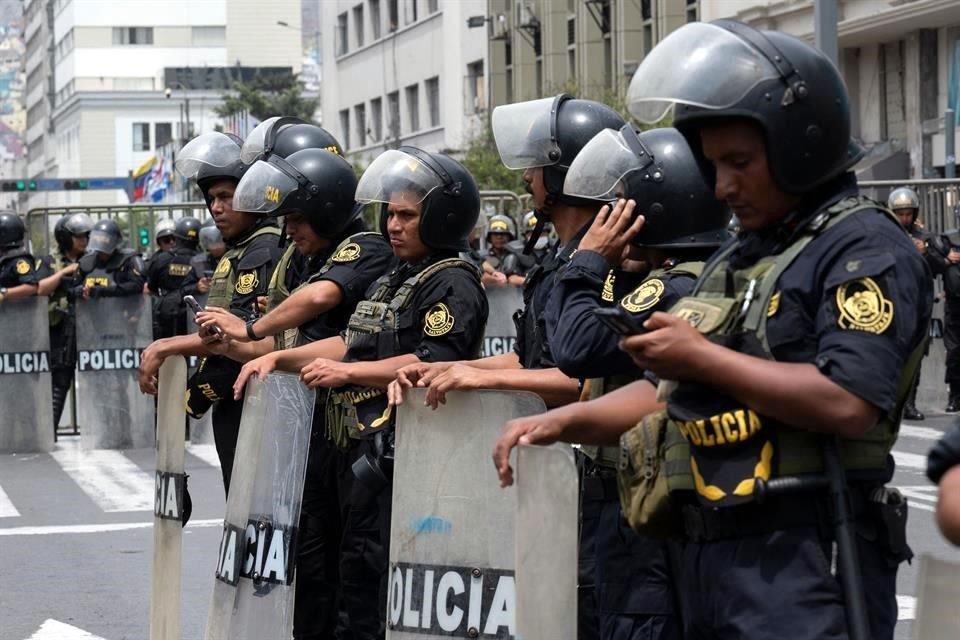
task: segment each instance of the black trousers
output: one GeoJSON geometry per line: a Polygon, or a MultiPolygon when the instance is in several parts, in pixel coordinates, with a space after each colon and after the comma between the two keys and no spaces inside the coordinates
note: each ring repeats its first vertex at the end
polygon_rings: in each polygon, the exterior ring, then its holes
{"type": "Polygon", "coordinates": [[[242,412],[243,400],[237,401],[230,398],[224,398],[216,403],[212,409],[212,426],[217,453],[220,460],[225,492],[228,496],[242,412]]]}
{"type": "Polygon", "coordinates": [[[945,381],[950,387],[951,396],[960,394],[960,297],[953,297],[947,296],[944,301],[944,344],[946,351],[945,381]]]}

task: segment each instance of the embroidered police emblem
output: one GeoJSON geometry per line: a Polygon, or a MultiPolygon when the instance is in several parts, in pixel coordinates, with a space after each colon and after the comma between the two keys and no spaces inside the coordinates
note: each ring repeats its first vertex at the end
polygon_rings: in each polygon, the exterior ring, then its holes
{"type": "Polygon", "coordinates": [[[18,275],[27,275],[30,271],[30,265],[28,261],[24,259],[21,259],[16,262],[15,268],[18,275]]]}
{"type": "Polygon", "coordinates": [[[614,286],[616,278],[615,273],[611,270],[608,274],[603,286],[601,297],[603,301],[610,302],[614,301],[614,286]]]}
{"type": "Polygon", "coordinates": [[[846,263],[845,267],[846,271],[850,273],[854,273],[859,270],[862,264],[862,260],[856,259],[858,260],[851,260],[846,263]]]}
{"type": "Polygon", "coordinates": [[[351,262],[359,258],[361,251],[360,245],[352,242],[342,247],[332,258],[333,262],[344,263],[351,262]]]}
{"type": "Polygon", "coordinates": [[[455,320],[446,305],[442,303],[436,303],[428,312],[425,317],[424,331],[428,336],[437,337],[447,334],[454,326],[455,320]]]}
{"type": "Polygon", "coordinates": [[[656,305],[660,300],[665,288],[661,279],[653,278],[644,282],[621,301],[621,306],[628,311],[636,314],[649,309],[656,305]]]}
{"type": "Polygon", "coordinates": [[[213,276],[221,276],[226,274],[230,272],[231,268],[231,264],[229,258],[223,257],[218,263],[213,276]]]}
{"type": "Polygon", "coordinates": [[[836,295],[836,302],[839,313],[838,326],[844,329],[854,329],[879,334],[887,330],[892,322],[894,311],[893,303],[885,298],[881,289],[872,278],[867,277],[842,284],[838,287],[836,295]]]}
{"type": "Polygon", "coordinates": [[[247,295],[253,292],[259,283],[256,272],[251,272],[247,273],[243,273],[239,275],[235,288],[236,293],[243,295],[247,295]]]}
{"type": "Polygon", "coordinates": [[[768,304],[767,311],[766,313],[767,317],[771,317],[776,314],[779,308],[780,300],[780,292],[778,291],[772,295],[768,304]]]}

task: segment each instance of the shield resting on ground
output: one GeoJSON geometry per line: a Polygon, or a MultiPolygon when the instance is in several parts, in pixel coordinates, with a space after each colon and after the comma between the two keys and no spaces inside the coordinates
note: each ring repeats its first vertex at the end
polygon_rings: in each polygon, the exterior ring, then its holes
{"type": "Polygon", "coordinates": [[[523,307],[522,288],[514,286],[505,286],[501,287],[490,287],[485,290],[488,299],[489,309],[488,319],[485,330],[481,357],[485,357],[509,353],[513,351],[516,338],[516,329],[513,319],[514,313],[523,307]]]}
{"type": "Polygon", "coordinates": [[[121,296],[77,301],[77,410],[83,448],[103,449],[147,448],[154,445],[154,398],[139,391],[138,372],[141,351],[152,342],[151,300],[145,295],[121,296]]]}
{"type": "Polygon", "coordinates": [[[960,572],[960,564],[944,560],[925,554],[921,558],[918,580],[916,614],[912,627],[914,640],[955,640],[960,637],[960,617],[957,613],[957,607],[960,602],[960,581],[957,576],[960,572]]]}
{"type": "MultiPolygon", "coordinates": [[[[189,418],[190,428],[190,442],[193,444],[214,444],[214,438],[212,428],[212,411],[208,411],[199,419],[189,418]]],[[[196,324],[194,320],[195,314],[190,308],[185,309],[187,323],[186,325],[189,333],[197,333],[200,326],[196,324]]],[[[189,375],[193,374],[199,365],[201,358],[197,356],[190,356],[187,358],[189,371],[189,375]]],[[[206,294],[198,294],[194,296],[203,307],[206,301],[206,294]]]]}
{"type": "Polygon", "coordinates": [[[448,636],[464,638],[514,638],[516,631],[514,528],[517,495],[514,489],[501,489],[490,457],[505,421],[545,411],[542,399],[531,393],[490,391],[448,392],[447,403],[435,411],[423,406],[424,390],[412,390],[398,412],[395,455],[387,613],[387,637],[394,640],[448,636]]]}
{"type": "Polygon", "coordinates": [[[47,297],[34,297],[4,302],[0,305],[0,405],[3,409],[0,432],[0,453],[18,453],[50,451],[53,447],[52,393],[49,360],[50,341],[49,336],[48,301],[47,297]]]}
{"type": "Polygon", "coordinates": [[[570,445],[559,443],[548,447],[520,445],[517,449],[516,475],[517,497],[516,536],[517,631],[516,638],[524,640],[577,640],[578,537],[579,529],[579,477],[570,445]]]}
{"type": "Polygon", "coordinates": [[[157,446],[155,482],[153,560],[152,571],[152,591],[150,615],[150,640],[180,640],[180,605],[182,550],[182,518],[185,498],[184,449],[185,394],[187,370],[185,359],[179,357],[166,358],[160,369],[158,379],[158,395],[157,446]]]}
{"type": "Polygon", "coordinates": [[[207,622],[205,640],[235,640],[292,637],[296,538],[316,393],[306,388],[295,374],[273,373],[261,382],[253,378],[248,384],[237,445],[222,537],[216,565],[213,596],[207,622]]]}

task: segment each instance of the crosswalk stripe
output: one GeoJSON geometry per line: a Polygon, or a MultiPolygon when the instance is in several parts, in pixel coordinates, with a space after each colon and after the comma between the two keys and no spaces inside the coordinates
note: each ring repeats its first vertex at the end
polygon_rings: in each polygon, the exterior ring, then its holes
{"type": "MultiPolygon", "coordinates": [[[[70,525],[25,526],[0,529],[0,537],[74,534],[115,532],[150,528],[154,526],[154,521],[148,522],[118,523],[70,525]]],[[[219,527],[223,525],[223,518],[213,519],[191,520],[185,528],[200,528],[219,527]]]]}
{"type": "Polygon", "coordinates": [[[944,435],[943,431],[933,428],[901,423],[899,431],[899,435],[933,441],[937,441],[944,435]]]}
{"type": "Polygon", "coordinates": [[[47,619],[35,633],[25,640],[106,640],[100,636],[96,636],[79,628],[58,621],[53,619],[47,619]]]}
{"type": "Polygon", "coordinates": [[[2,487],[0,487],[0,518],[9,517],[18,517],[20,514],[4,491],[2,487]]]}
{"type": "Polygon", "coordinates": [[[897,450],[893,450],[892,453],[898,467],[919,471],[926,471],[926,456],[897,450]]]}
{"type": "Polygon", "coordinates": [[[896,599],[898,607],[898,620],[914,620],[915,616],[916,598],[912,596],[901,595],[897,595],[896,599]]]}
{"type": "Polygon", "coordinates": [[[78,441],[64,441],[59,443],[51,455],[64,470],[97,505],[106,512],[116,512],[148,510],[152,511],[154,498],[154,480],[120,452],[109,450],[82,450],[78,441]]]}
{"type": "Polygon", "coordinates": [[[219,458],[217,454],[215,445],[209,444],[200,444],[186,443],[186,451],[192,455],[202,460],[213,467],[220,468],[221,466],[219,458]]]}

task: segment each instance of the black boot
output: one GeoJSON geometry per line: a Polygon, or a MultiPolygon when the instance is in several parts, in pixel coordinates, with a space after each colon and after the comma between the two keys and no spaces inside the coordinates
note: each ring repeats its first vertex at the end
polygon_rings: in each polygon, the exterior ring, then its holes
{"type": "Polygon", "coordinates": [[[946,408],[946,413],[954,413],[960,411],[960,396],[951,395],[949,399],[948,404],[946,408]]]}
{"type": "MultiPolygon", "coordinates": [[[[903,418],[909,420],[916,420],[921,421],[925,419],[925,415],[917,409],[913,403],[909,403],[904,406],[903,414],[903,418]]],[[[953,409],[955,411],[960,409],[960,407],[953,409]]],[[[948,407],[947,411],[950,411],[951,409],[948,407]]]]}

